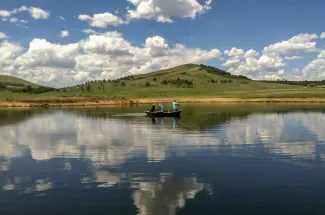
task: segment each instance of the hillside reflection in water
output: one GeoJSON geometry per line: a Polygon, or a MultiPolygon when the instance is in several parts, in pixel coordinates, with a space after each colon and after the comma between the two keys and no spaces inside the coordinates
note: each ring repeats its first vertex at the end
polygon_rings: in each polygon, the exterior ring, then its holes
{"type": "MultiPolygon", "coordinates": [[[[153,120],[136,114],[142,108],[127,108],[122,110],[57,110],[39,111],[33,114],[21,114],[24,118],[1,123],[0,132],[0,214],[141,214],[145,215],[168,214],[257,214],[272,214],[279,211],[289,214],[322,214],[325,210],[324,134],[325,114],[319,111],[301,111],[281,113],[273,111],[262,112],[242,110],[234,112],[220,106],[210,106],[210,112],[196,106],[187,106],[181,119],[166,118],[153,120]]],[[[0,116],[11,115],[10,111],[2,111],[0,116]]]]}

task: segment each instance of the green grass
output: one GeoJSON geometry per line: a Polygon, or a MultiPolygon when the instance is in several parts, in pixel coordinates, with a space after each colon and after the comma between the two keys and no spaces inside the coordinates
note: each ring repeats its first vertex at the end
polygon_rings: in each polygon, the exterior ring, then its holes
{"type": "Polygon", "coordinates": [[[249,99],[254,98],[325,98],[325,89],[321,87],[310,87],[271,83],[248,80],[237,76],[223,76],[218,73],[213,73],[204,67],[192,64],[188,64],[159,71],[112,81],[97,81],[86,84],[71,87],[51,92],[39,94],[14,93],[8,92],[0,92],[0,99],[14,100],[17,99],[32,99],[36,98],[43,99],[54,99],[62,97],[91,98],[97,97],[100,98],[160,98],[183,97],[212,97],[235,98],[245,98],[249,99]],[[170,82],[167,84],[161,84],[165,81],[170,82]],[[226,81],[228,83],[221,83],[226,81]]]}
{"type": "Polygon", "coordinates": [[[146,98],[191,97],[213,96],[218,97],[241,98],[307,98],[312,97],[321,98],[325,98],[325,90],[322,88],[318,88],[279,84],[269,83],[240,79],[234,76],[226,77],[211,73],[200,66],[189,64],[165,70],[163,70],[147,74],[134,76],[134,78],[129,80],[118,80],[115,82],[96,82],[90,83],[90,92],[87,92],[87,85],[76,86],[66,89],[67,92],[77,94],[88,97],[89,96],[121,97],[130,98],[146,98]],[[182,80],[187,80],[193,82],[192,86],[184,84],[179,85],[170,83],[165,85],[161,82],[165,80],[169,81],[178,79],[182,80]],[[226,80],[231,80],[231,83],[220,83],[226,80]],[[150,86],[145,85],[149,82],[150,86]]]}

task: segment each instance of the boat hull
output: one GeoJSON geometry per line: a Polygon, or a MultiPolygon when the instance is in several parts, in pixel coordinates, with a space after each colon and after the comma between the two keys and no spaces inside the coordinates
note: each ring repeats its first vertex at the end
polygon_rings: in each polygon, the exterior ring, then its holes
{"type": "Polygon", "coordinates": [[[147,111],[145,112],[148,118],[149,117],[180,117],[181,111],[165,112],[153,112],[147,111]]]}

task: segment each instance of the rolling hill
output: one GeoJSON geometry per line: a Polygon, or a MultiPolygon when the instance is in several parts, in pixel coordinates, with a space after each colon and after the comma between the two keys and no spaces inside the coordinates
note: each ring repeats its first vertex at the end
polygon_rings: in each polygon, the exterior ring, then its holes
{"type": "Polygon", "coordinates": [[[114,80],[97,80],[74,86],[57,89],[38,86],[20,79],[6,76],[0,76],[0,84],[5,83],[7,87],[0,92],[0,100],[32,102],[36,101],[46,103],[60,103],[63,99],[66,103],[69,99],[72,103],[77,101],[84,102],[90,101],[95,102],[109,100],[138,99],[159,99],[184,98],[188,99],[209,98],[259,99],[282,98],[325,99],[325,94],[324,81],[316,82],[312,85],[307,82],[288,82],[284,80],[272,82],[251,80],[244,76],[237,76],[211,66],[191,64],[187,64],[179,66],[144,74],[125,77],[114,80]],[[20,89],[14,89],[11,83],[16,83],[20,89]],[[32,86],[34,89],[27,89],[26,85],[32,86]]]}
{"type": "Polygon", "coordinates": [[[47,87],[39,85],[16,77],[4,75],[0,75],[0,92],[5,93],[43,93],[56,90],[53,88],[47,87]]]}
{"type": "Polygon", "coordinates": [[[40,85],[35,84],[19,78],[11,76],[4,75],[0,75],[0,83],[5,85],[8,86],[30,86],[34,88],[36,88],[40,86],[40,85]]]}
{"type": "Polygon", "coordinates": [[[72,87],[61,89],[61,91],[71,95],[88,96],[122,97],[129,98],[140,98],[187,97],[201,97],[206,96],[240,98],[259,98],[284,97],[295,98],[300,97],[304,98],[313,96],[325,98],[325,92],[323,89],[285,84],[271,83],[251,80],[244,76],[236,76],[222,70],[210,66],[191,64],[187,64],[168,69],[140,75],[130,76],[115,80],[105,81],[107,80],[94,81],[72,87]]]}

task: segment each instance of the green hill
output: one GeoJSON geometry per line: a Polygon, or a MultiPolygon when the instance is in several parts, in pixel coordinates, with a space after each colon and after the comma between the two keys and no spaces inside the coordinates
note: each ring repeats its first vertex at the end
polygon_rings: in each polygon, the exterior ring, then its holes
{"type": "Polygon", "coordinates": [[[0,83],[5,85],[8,86],[30,86],[34,88],[41,86],[36,84],[35,84],[19,78],[11,76],[4,75],[0,75],[0,83]]]}
{"type": "Polygon", "coordinates": [[[190,64],[187,64],[168,69],[145,74],[126,77],[115,80],[94,81],[72,87],[60,89],[70,95],[85,96],[100,96],[134,98],[154,98],[190,96],[200,97],[205,96],[240,98],[278,98],[284,97],[288,98],[325,97],[325,92],[323,89],[310,87],[285,84],[272,83],[250,80],[244,76],[236,76],[222,70],[210,66],[190,64]]]}
{"type": "Polygon", "coordinates": [[[306,98],[310,99],[315,98],[325,98],[325,81],[311,82],[292,82],[284,80],[272,81],[257,81],[251,80],[244,76],[237,76],[211,66],[191,64],[187,64],[167,69],[140,75],[129,76],[114,80],[99,80],[64,88],[57,89],[40,86],[16,78],[5,76],[0,76],[0,100],[7,100],[34,102],[36,98],[40,102],[51,103],[63,102],[74,102],[78,101],[85,102],[89,101],[96,102],[103,100],[120,100],[124,98],[129,99],[164,98],[168,99],[177,97],[196,98],[209,97],[217,98],[256,99],[261,98],[265,99],[274,98],[306,98]]]}
{"type": "Polygon", "coordinates": [[[4,93],[8,92],[17,93],[42,93],[52,91],[56,90],[54,88],[46,87],[21,79],[16,77],[4,75],[0,75],[0,92],[4,93]]]}

